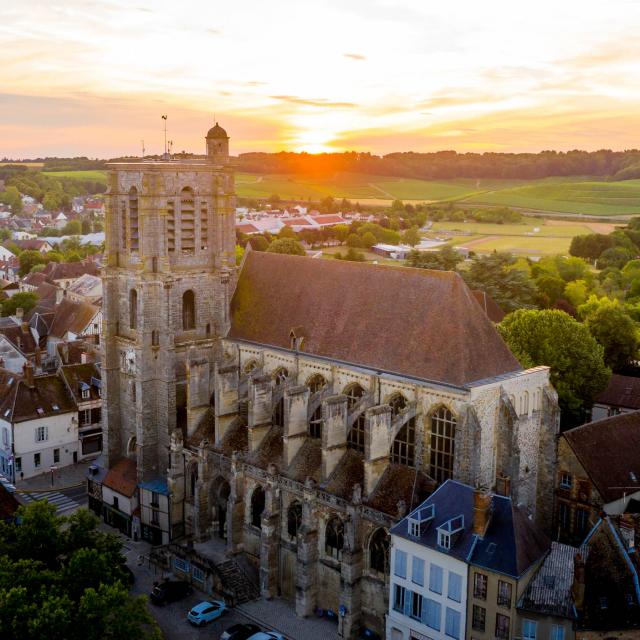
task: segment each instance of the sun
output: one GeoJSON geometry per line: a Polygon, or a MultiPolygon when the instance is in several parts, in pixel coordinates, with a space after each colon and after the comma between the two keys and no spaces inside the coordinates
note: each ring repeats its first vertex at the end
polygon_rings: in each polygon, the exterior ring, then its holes
{"type": "Polygon", "coordinates": [[[304,143],[296,146],[294,150],[299,153],[307,153],[312,154],[329,153],[336,151],[330,146],[326,144],[318,143],[304,143]]]}

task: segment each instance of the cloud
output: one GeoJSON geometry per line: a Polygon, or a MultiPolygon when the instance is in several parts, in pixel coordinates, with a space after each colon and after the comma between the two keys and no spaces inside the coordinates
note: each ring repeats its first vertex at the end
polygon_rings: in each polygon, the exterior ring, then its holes
{"type": "Polygon", "coordinates": [[[350,102],[330,101],[324,98],[318,99],[309,99],[288,95],[275,95],[269,97],[282,102],[299,105],[323,108],[356,108],[358,105],[354,103],[350,102]]]}
{"type": "Polygon", "coordinates": [[[343,56],[347,58],[360,61],[368,59],[366,57],[366,56],[360,54],[354,53],[344,53],[343,56]]]}

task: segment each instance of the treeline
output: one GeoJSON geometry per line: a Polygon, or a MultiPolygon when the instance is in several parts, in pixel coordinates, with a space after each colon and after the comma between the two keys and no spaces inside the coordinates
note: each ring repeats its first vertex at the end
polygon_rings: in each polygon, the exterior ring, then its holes
{"type": "Polygon", "coordinates": [[[594,176],[616,180],[640,178],[640,150],[633,149],[619,152],[604,150],[589,152],[577,150],[565,152],[545,151],[538,153],[458,153],[454,151],[444,151],[429,153],[404,152],[378,156],[367,153],[352,152],[328,154],[315,154],[282,152],[278,153],[246,153],[239,156],[239,170],[251,173],[325,175],[339,172],[349,172],[423,179],[482,178],[531,179],[558,176],[594,176]]]}

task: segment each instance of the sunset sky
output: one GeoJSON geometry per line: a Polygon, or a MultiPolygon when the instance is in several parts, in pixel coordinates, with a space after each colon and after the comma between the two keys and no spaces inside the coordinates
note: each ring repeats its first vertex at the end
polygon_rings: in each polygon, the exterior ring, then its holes
{"type": "Polygon", "coordinates": [[[640,147],[640,2],[635,0],[540,0],[533,2],[458,0],[275,0],[197,1],[131,0],[4,0],[0,13],[0,156],[19,158],[50,155],[104,157],[139,153],[143,138],[149,154],[163,151],[162,114],[168,114],[169,134],[175,150],[204,151],[203,137],[215,116],[231,135],[231,152],[292,150],[297,151],[366,150],[379,154],[403,150],[525,151],[640,147]]]}

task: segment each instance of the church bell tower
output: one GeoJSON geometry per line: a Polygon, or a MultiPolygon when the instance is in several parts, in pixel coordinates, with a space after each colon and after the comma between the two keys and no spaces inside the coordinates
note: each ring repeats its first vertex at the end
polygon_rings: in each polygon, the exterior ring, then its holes
{"type": "Polygon", "coordinates": [[[217,123],[207,134],[207,159],[115,162],[108,165],[105,266],[103,273],[104,297],[103,362],[105,454],[110,467],[124,456],[136,460],[138,483],[166,477],[169,464],[170,436],[177,430],[185,441],[194,433],[210,406],[215,364],[220,356],[220,340],[228,328],[230,295],[235,271],[235,200],[234,177],[228,154],[228,135],[217,123]]]}

